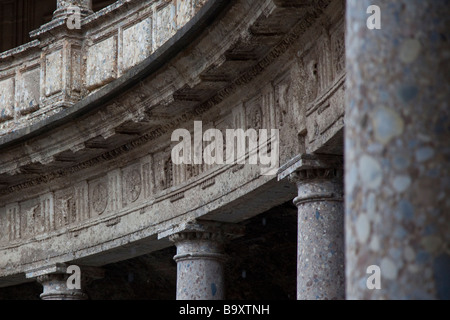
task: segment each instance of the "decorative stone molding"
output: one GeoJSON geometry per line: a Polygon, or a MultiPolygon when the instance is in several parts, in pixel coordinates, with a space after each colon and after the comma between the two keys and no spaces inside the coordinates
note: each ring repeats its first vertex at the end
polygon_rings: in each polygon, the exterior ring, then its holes
{"type": "MultiPolygon", "coordinates": [[[[67,259],[67,249],[78,259],[89,262],[110,261],[109,253],[129,244],[139,246],[145,240],[152,244],[139,250],[144,252],[156,242],[174,232],[181,232],[186,219],[208,219],[232,223],[241,221],[292,198],[294,190],[285,182],[278,182],[272,177],[262,177],[251,165],[170,165],[170,131],[182,127],[192,129],[193,120],[202,119],[207,127],[223,130],[230,128],[280,128],[280,163],[308,148],[306,104],[302,99],[304,79],[300,77],[307,51],[313,48],[322,30],[317,27],[334,14],[329,1],[291,8],[285,1],[237,1],[230,3],[230,7],[214,6],[211,0],[199,11],[200,15],[179,30],[179,34],[127,73],[117,73],[120,77],[68,108],[54,114],[41,123],[30,123],[28,134],[23,135],[20,129],[0,138],[0,154],[0,229],[0,247],[9,259],[0,262],[0,276],[14,274],[26,267],[67,259]],[[54,248],[51,256],[37,255],[31,260],[22,255],[38,244],[54,248]],[[53,212],[42,216],[41,196],[53,194],[53,212]],[[209,14],[217,14],[221,9],[220,21],[204,25],[209,14]],[[254,194],[264,195],[266,201],[259,204],[254,194]],[[16,209],[15,215],[5,213],[14,204],[16,209]],[[277,33],[267,34],[273,25],[277,25],[277,33]],[[304,145],[299,145],[297,135],[303,136],[304,145]]],[[[83,20],[85,34],[93,43],[83,39],[82,51],[116,35],[119,58],[121,35],[133,40],[130,22],[125,17],[128,9],[131,16],[145,6],[142,23],[155,8],[133,1],[125,5],[119,1],[105,11],[92,14],[83,20]],[[118,21],[109,21],[114,15],[118,21]]],[[[133,30],[141,30],[145,23],[133,30]]],[[[121,68],[120,58],[116,68],[121,68]]],[[[336,107],[330,102],[330,110],[336,107]]]]}
{"type": "Polygon", "coordinates": [[[160,47],[190,20],[207,1],[181,0],[161,1],[120,0],[94,14],[91,7],[91,0],[57,0],[57,9],[54,13],[53,20],[30,33],[33,41],[0,54],[0,136],[7,134],[10,130],[27,127],[32,123],[40,121],[58,112],[63,108],[69,107],[120,76],[132,67],[143,61],[160,47]],[[80,8],[80,29],[67,27],[67,18],[73,15],[72,7],[80,8]]]}
{"type": "Polygon", "coordinates": [[[81,17],[85,17],[93,13],[92,8],[92,0],[57,0],[57,8],[53,15],[53,19],[57,19],[63,17],[65,17],[70,14],[74,14],[69,9],[72,7],[76,7],[80,9],[81,17]]]}
{"type": "Polygon", "coordinates": [[[103,270],[99,268],[82,266],[80,267],[80,288],[68,288],[67,283],[71,274],[67,272],[69,265],[63,263],[59,263],[52,266],[40,268],[35,270],[26,271],[26,278],[35,279],[43,286],[43,293],[39,296],[43,300],[84,300],[88,299],[87,294],[83,292],[83,288],[90,282],[96,279],[103,278],[104,274],[103,270]]]}
{"type": "Polygon", "coordinates": [[[184,241],[203,240],[213,241],[222,244],[232,239],[243,235],[244,229],[243,227],[235,224],[230,224],[211,221],[197,221],[189,222],[170,232],[176,232],[169,235],[169,240],[175,243],[184,241]]]}

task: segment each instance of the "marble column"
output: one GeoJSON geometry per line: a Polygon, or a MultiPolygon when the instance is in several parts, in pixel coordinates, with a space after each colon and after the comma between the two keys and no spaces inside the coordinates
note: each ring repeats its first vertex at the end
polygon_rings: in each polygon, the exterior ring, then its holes
{"type": "Polygon", "coordinates": [[[345,298],[344,239],[344,219],[342,161],[342,157],[329,156],[299,155],[280,169],[279,179],[289,176],[289,180],[296,183],[299,195],[293,201],[298,209],[298,234],[297,257],[297,300],[333,300],[345,298]]]}
{"type": "Polygon", "coordinates": [[[347,37],[346,42],[346,92],[345,169],[346,292],[348,299],[450,299],[449,210],[450,184],[449,180],[450,138],[450,75],[449,8],[447,1],[391,0],[348,0],[346,10],[347,37]],[[377,18],[377,11],[381,29],[369,28],[377,18]],[[368,9],[374,3],[379,9],[372,7],[368,9]]]}
{"type": "Polygon", "coordinates": [[[223,300],[225,296],[224,264],[226,257],[224,253],[224,242],[233,234],[237,234],[237,232],[228,233],[227,228],[221,225],[206,223],[200,224],[196,223],[190,225],[182,231],[170,236],[170,240],[175,243],[177,250],[177,254],[173,257],[177,264],[177,283],[176,300],[223,300]]]}
{"type": "Polygon", "coordinates": [[[30,271],[26,273],[26,278],[34,279],[40,283],[43,287],[43,293],[39,296],[43,300],[85,300],[89,298],[84,291],[84,289],[89,282],[96,279],[102,278],[104,274],[103,270],[95,267],[81,267],[75,266],[75,268],[79,268],[79,282],[75,281],[71,278],[75,274],[73,270],[68,270],[69,265],[59,263],[52,266],[30,271]]]}

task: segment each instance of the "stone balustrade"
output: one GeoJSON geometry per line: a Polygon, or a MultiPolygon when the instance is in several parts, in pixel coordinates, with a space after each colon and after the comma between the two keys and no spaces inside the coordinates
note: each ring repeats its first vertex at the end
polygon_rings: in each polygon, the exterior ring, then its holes
{"type": "Polygon", "coordinates": [[[206,1],[189,0],[155,1],[121,0],[95,13],[82,7],[80,11],[80,29],[74,28],[68,19],[75,19],[76,12],[67,11],[67,3],[59,4],[52,21],[31,32],[32,41],[16,48],[0,53],[0,136],[40,121],[75,103],[119,77],[148,57],[160,47],[191,19],[206,1]]]}

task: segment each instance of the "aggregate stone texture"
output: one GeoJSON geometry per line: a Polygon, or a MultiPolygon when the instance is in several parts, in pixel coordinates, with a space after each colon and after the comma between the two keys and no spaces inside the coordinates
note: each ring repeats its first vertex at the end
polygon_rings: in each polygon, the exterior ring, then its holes
{"type": "Polygon", "coordinates": [[[297,299],[302,300],[330,300],[345,299],[344,242],[344,207],[342,199],[342,182],[335,178],[328,180],[315,179],[311,180],[301,180],[297,183],[299,195],[294,201],[298,207],[298,220],[297,299]]]}
{"type": "Polygon", "coordinates": [[[177,254],[174,258],[177,263],[177,289],[176,296],[177,300],[220,300],[224,299],[224,276],[223,267],[224,257],[221,243],[213,239],[198,239],[204,235],[198,232],[193,239],[184,239],[176,243],[177,247],[177,254]]]}
{"type": "Polygon", "coordinates": [[[346,23],[347,29],[346,49],[347,79],[345,147],[346,257],[346,291],[348,299],[450,299],[449,199],[450,189],[448,160],[450,155],[449,142],[450,125],[449,110],[450,87],[449,76],[450,57],[449,34],[449,7],[447,1],[430,1],[408,0],[393,1],[381,0],[376,2],[381,10],[381,29],[369,30],[365,24],[370,15],[365,12],[374,1],[365,0],[347,1],[346,23]],[[371,264],[380,267],[381,289],[368,289],[367,280],[370,275],[366,271],[371,264]]]}

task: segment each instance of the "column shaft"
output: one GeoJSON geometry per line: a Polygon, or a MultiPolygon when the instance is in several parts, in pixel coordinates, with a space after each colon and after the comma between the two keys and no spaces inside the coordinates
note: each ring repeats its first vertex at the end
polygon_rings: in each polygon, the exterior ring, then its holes
{"type": "Polygon", "coordinates": [[[297,279],[297,299],[302,300],[316,300],[345,299],[344,242],[343,229],[344,231],[342,188],[342,179],[335,176],[335,170],[310,170],[302,172],[303,177],[297,177],[298,196],[293,200],[298,208],[298,236],[297,279]]]}
{"type": "Polygon", "coordinates": [[[177,253],[174,258],[177,263],[177,285],[176,300],[223,300],[225,295],[223,266],[225,259],[222,247],[222,240],[215,238],[215,235],[207,232],[182,232],[170,237],[174,241],[177,247],[177,253]]]}
{"type": "Polygon", "coordinates": [[[447,1],[391,0],[347,0],[346,17],[347,36],[346,45],[347,74],[346,79],[345,181],[346,223],[346,263],[347,299],[450,299],[449,213],[450,204],[449,163],[450,116],[449,111],[450,92],[449,69],[450,64],[449,23],[449,7],[447,1]],[[365,12],[373,3],[379,7],[381,29],[368,29],[367,22],[371,15],[365,12]],[[379,267],[380,289],[367,284],[376,284],[376,275],[370,266],[379,267]]]}

